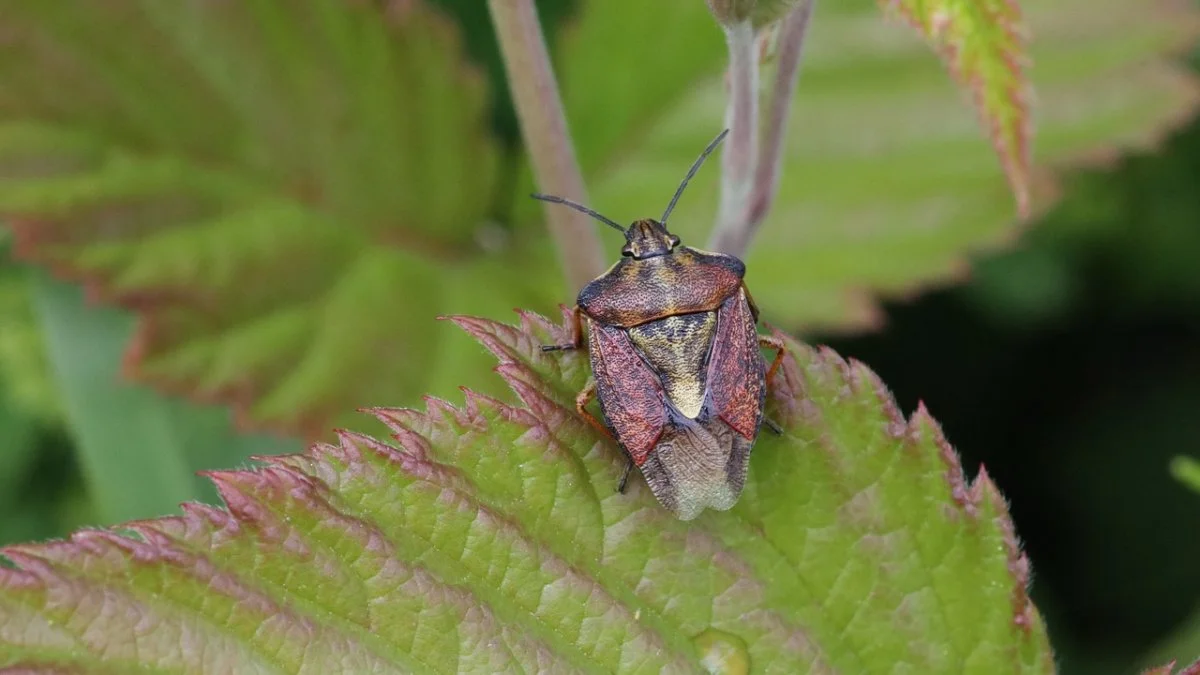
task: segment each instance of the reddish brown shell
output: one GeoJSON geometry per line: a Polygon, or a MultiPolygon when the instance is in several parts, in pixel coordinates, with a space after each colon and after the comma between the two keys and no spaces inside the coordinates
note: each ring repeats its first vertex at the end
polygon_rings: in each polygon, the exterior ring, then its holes
{"type": "MultiPolygon", "coordinates": [[[[602,411],[609,425],[636,465],[641,467],[652,453],[668,425],[684,422],[686,417],[671,405],[666,394],[662,374],[655,371],[630,337],[627,329],[603,324],[589,317],[588,328],[590,357],[602,411]]],[[[765,364],[760,351],[753,313],[745,292],[740,289],[720,306],[702,377],[705,382],[704,404],[695,421],[701,425],[718,418],[746,440],[753,441],[758,434],[765,398],[765,364]]]]}
{"type": "Polygon", "coordinates": [[[667,422],[667,411],[662,386],[657,376],[642,359],[624,329],[605,325],[589,319],[588,324],[590,358],[601,408],[608,423],[615,435],[637,466],[642,465],[657,443],[667,422]]]}
{"type": "Polygon", "coordinates": [[[708,413],[718,417],[747,440],[753,440],[758,434],[766,394],[765,375],[765,363],[761,352],[753,313],[745,291],[740,291],[725,301],[718,313],[717,329],[709,359],[707,383],[708,413]]]}
{"type": "Polygon", "coordinates": [[[745,268],[743,263],[735,257],[680,246],[667,255],[637,260],[630,258],[622,259],[605,273],[587,285],[579,294],[577,303],[584,313],[601,324],[626,328],[669,316],[704,311],[715,311],[741,288],[745,268]]]}

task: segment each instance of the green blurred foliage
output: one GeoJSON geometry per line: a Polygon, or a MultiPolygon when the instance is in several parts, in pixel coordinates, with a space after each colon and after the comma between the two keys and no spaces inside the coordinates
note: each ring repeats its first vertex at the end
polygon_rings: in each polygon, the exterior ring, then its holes
{"type": "Polygon", "coordinates": [[[23,271],[10,262],[9,245],[0,242],[0,325],[5,327],[0,333],[0,380],[5,384],[0,389],[0,399],[13,416],[33,422],[52,424],[61,422],[62,412],[58,394],[50,382],[44,340],[35,323],[33,303],[23,271]]]}
{"type": "Polygon", "coordinates": [[[1171,468],[1172,474],[1181,482],[1200,494],[1200,462],[1192,457],[1180,455],[1172,459],[1171,468]]]}
{"type": "MultiPolygon", "coordinates": [[[[1132,157],[1111,168],[1073,175],[1063,187],[1066,198],[1010,252],[976,258],[966,285],[887,307],[885,329],[867,338],[814,335],[870,365],[895,389],[906,411],[924,399],[969,463],[985,463],[1007,497],[1034,562],[1036,597],[1048,620],[1064,673],[1117,673],[1170,656],[1189,662],[1200,644],[1200,579],[1192,563],[1200,554],[1200,500],[1171,478],[1166,466],[1176,454],[1200,455],[1195,412],[1200,396],[1200,126],[1193,125],[1161,151],[1132,157]]],[[[848,279],[899,293],[915,280],[892,253],[907,246],[943,279],[958,270],[964,250],[1004,239],[1011,208],[983,138],[931,57],[908,70],[896,57],[918,62],[915,44],[866,20],[867,1],[819,8],[809,67],[802,76],[796,123],[811,132],[792,136],[784,202],[750,263],[779,320],[795,326],[867,322],[878,315],[848,279]],[[909,134],[925,140],[884,162],[876,155],[909,134]],[[846,63],[849,43],[877,47],[874,61],[846,63]],[[931,242],[924,237],[940,223],[951,236],[931,242]],[[846,82],[856,82],[872,95],[846,96],[846,82]],[[894,195],[913,196],[897,212],[894,195]],[[931,171],[908,175],[921,162],[931,171]],[[911,227],[889,230],[898,218],[911,227]]],[[[0,543],[63,535],[75,527],[173,511],[178,499],[214,499],[209,486],[186,475],[193,470],[238,465],[251,455],[296,450],[298,442],[234,434],[227,409],[201,409],[116,379],[134,319],[124,312],[87,307],[77,292],[12,261],[5,241],[0,251],[0,543]]],[[[572,76],[563,86],[598,206],[620,220],[662,203],[664,191],[720,119],[720,51],[687,54],[688,44],[719,45],[719,33],[701,33],[703,2],[695,12],[672,17],[668,29],[649,25],[631,46],[620,44],[625,28],[579,23],[584,9],[571,2],[539,2],[556,53],[572,76]],[[629,72],[650,59],[675,55],[670,79],[630,82],[629,72]],[[655,37],[660,29],[680,40],[677,50],[655,37]],[[601,68],[608,53],[620,67],[601,68]]],[[[1080,29],[1059,20],[1060,39],[1037,49],[1039,84],[1053,109],[1043,159],[1086,147],[1099,136],[1146,131],[1142,111],[1167,105],[1138,95],[1139,71],[1108,68],[1163,38],[1168,20],[1139,21],[1139,3],[1121,3],[1121,12],[1089,12],[1083,3],[1030,3],[1034,15],[1081,16],[1080,29]],[[1119,49],[1105,37],[1129,25],[1119,49]]],[[[528,188],[513,115],[486,13],[476,1],[438,0],[458,20],[469,56],[488,75],[488,121],[499,143],[501,168],[482,208],[494,227],[473,234],[532,247],[527,258],[480,259],[438,282],[444,311],[495,315],[511,305],[552,305],[552,258],[536,234],[535,207],[514,200],[528,188]],[[539,266],[534,288],[495,279],[539,266]]],[[[438,357],[427,362],[429,388],[444,394],[460,381],[481,388],[479,348],[428,321],[391,311],[393,298],[381,293],[362,301],[395,324],[437,334],[438,357]]],[[[704,175],[677,219],[693,240],[704,235],[713,202],[704,175]]]]}
{"type": "MultiPolygon", "coordinates": [[[[481,30],[473,16],[464,31],[424,3],[347,3],[343,0],[306,0],[283,12],[278,0],[171,7],[146,0],[118,0],[81,11],[52,4],[1,0],[11,35],[0,57],[0,213],[9,215],[24,257],[86,285],[98,299],[135,311],[139,318],[125,366],[129,374],[160,389],[229,404],[250,424],[310,438],[327,438],[330,427],[362,424],[355,408],[384,402],[410,405],[426,392],[443,395],[487,365],[475,347],[429,320],[440,314],[466,312],[496,317],[515,305],[546,311],[578,289],[565,289],[532,200],[519,157],[505,151],[502,104],[492,44],[463,45],[481,30]]],[[[802,99],[789,118],[780,195],[748,260],[748,280],[764,313],[791,330],[868,325],[877,315],[874,294],[904,291],[961,274],[967,253],[1011,240],[1013,199],[974,112],[924,41],[905,26],[885,23],[872,3],[851,2],[818,9],[807,51],[802,99]]],[[[659,211],[697,152],[722,124],[724,50],[718,25],[700,1],[582,3],[552,29],[565,106],[596,207],[623,220],[659,211]]],[[[1044,38],[1030,52],[1038,60],[1040,161],[1055,162],[1153,136],[1161,123],[1194,102],[1196,93],[1162,55],[1186,37],[1186,13],[1158,9],[1127,23],[1128,4],[1107,0],[1101,22],[1091,0],[1026,0],[1031,26],[1044,38]],[[1123,82],[1119,99],[1097,83],[1123,82]]],[[[956,43],[973,66],[950,60],[989,108],[985,120],[1009,129],[1024,92],[1010,78],[1011,43],[963,27],[956,43]]],[[[686,241],[702,245],[715,213],[715,166],[697,176],[671,223],[686,241]]],[[[1014,154],[1004,130],[994,140],[1004,161],[1014,154]]]]}

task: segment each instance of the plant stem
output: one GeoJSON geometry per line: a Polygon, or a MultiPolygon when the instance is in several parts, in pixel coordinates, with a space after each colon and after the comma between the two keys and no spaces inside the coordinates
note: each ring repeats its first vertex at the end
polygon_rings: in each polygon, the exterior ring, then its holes
{"type": "Polygon", "coordinates": [[[728,252],[722,245],[728,238],[723,234],[741,229],[752,193],[758,141],[758,77],[759,67],[755,30],[750,20],[725,26],[729,60],[728,78],[729,98],[726,110],[726,126],[731,130],[722,152],[719,218],[708,247],[720,252],[728,252]]]}
{"type": "MultiPolygon", "coordinates": [[[[523,138],[530,156],[534,176],[540,191],[586,204],[584,181],[576,159],[561,100],[533,0],[489,0],[488,5],[502,54],[523,138]]],[[[585,215],[559,205],[547,204],[545,210],[547,222],[558,251],[569,288],[578,290],[604,270],[604,256],[594,223],[585,215]]]]}
{"type": "Polygon", "coordinates": [[[747,219],[746,246],[769,211],[777,193],[787,126],[798,78],[804,43],[815,0],[803,0],[784,17],[780,30],[778,45],[778,63],[763,148],[756,171],[755,182],[755,192],[751,199],[747,219]]]}
{"type": "Polygon", "coordinates": [[[723,220],[710,241],[711,249],[742,257],[773,204],[778,189],[786,131],[798,78],[804,43],[815,0],[802,0],[782,19],[777,42],[778,61],[761,151],[754,173],[752,191],[745,202],[745,209],[737,219],[723,220]]]}

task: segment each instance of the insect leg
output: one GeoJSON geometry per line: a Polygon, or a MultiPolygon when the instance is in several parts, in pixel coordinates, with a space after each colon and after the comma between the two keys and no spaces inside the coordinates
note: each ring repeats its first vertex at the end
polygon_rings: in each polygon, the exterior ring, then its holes
{"type": "Polygon", "coordinates": [[[617,492],[623,494],[626,488],[629,476],[634,463],[627,455],[626,459],[626,463],[621,477],[618,483],[617,492]]]}
{"type": "Polygon", "coordinates": [[[766,374],[766,387],[770,389],[773,379],[781,364],[786,350],[786,346],[783,341],[771,336],[765,336],[759,335],[759,345],[776,351],[774,358],[766,374]]]}
{"type": "Polygon", "coordinates": [[[611,431],[593,415],[586,407],[589,402],[596,397],[596,385],[594,381],[588,384],[584,389],[580,391],[576,398],[576,409],[578,414],[590,425],[608,438],[615,441],[615,439],[611,431]]]}
{"type": "MultiPolygon", "coordinates": [[[[773,380],[781,363],[786,350],[786,345],[780,340],[772,336],[761,336],[760,334],[759,339],[760,345],[770,349],[774,349],[776,353],[766,375],[766,386],[769,391],[773,380]]],[[[782,428],[775,422],[769,418],[763,417],[763,424],[773,432],[778,435],[782,435],[782,428]]]]}
{"type": "Polygon", "coordinates": [[[572,331],[572,342],[564,344],[548,345],[542,345],[540,349],[544,352],[574,350],[583,347],[583,337],[581,315],[581,309],[577,306],[573,310],[572,331]]]}
{"type": "MultiPolygon", "coordinates": [[[[579,415],[593,427],[615,442],[617,442],[611,431],[586,409],[587,404],[596,396],[596,385],[594,381],[588,384],[576,397],[576,408],[579,415]]],[[[632,458],[623,452],[626,459],[626,463],[617,487],[618,493],[624,493],[633,464],[632,458]]]]}

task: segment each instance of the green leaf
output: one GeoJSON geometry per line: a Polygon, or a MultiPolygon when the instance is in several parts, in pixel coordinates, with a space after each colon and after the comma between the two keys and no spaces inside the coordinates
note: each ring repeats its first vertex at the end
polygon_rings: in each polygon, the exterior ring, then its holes
{"type": "Polygon", "coordinates": [[[1017,0],[878,0],[885,11],[895,10],[905,17],[934,47],[960,84],[970,90],[1015,194],[1019,212],[1026,215],[1029,209],[1031,124],[1029,102],[1031,93],[1026,72],[1026,36],[1017,0]]]}
{"type": "Polygon", "coordinates": [[[923,407],[905,421],[884,386],[865,366],[793,341],[768,409],[786,433],[759,439],[743,500],[730,512],[708,512],[685,524],[660,507],[639,478],[621,495],[614,490],[624,459],[573,412],[574,395],[589,374],[583,354],[543,354],[538,345],[566,339],[566,327],[527,313],[517,327],[462,316],[454,320],[500,358],[499,371],[522,402],[517,407],[468,391],[462,408],[431,397],[425,411],[379,408],[372,412],[393,429],[396,445],[344,431],[337,445],[317,445],[304,455],[269,458],[261,470],[212,473],[229,510],[186,504],[183,516],[128,524],[120,531],[81,531],[65,542],[0,548],[14,568],[0,568],[0,664],[41,672],[73,667],[97,671],[210,672],[696,672],[701,666],[774,672],[1048,673],[1054,668],[1042,620],[1026,594],[1029,572],[1000,494],[984,473],[968,484],[955,453],[923,407]]]}
{"type": "MultiPolygon", "coordinates": [[[[9,260],[4,230],[0,227],[0,343],[0,514],[10,514],[20,497],[20,488],[28,482],[30,471],[36,459],[39,425],[61,418],[57,397],[49,382],[43,345],[35,325],[28,286],[21,271],[9,260]]],[[[0,517],[4,522],[10,518],[0,517]]],[[[0,528],[7,523],[0,522],[0,528]]]]}
{"type": "Polygon", "coordinates": [[[127,357],[134,377],[164,389],[237,405],[242,420],[315,438],[361,404],[415,401],[443,351],[434,335],[413,329],[447,309],[494,312],[520,302],[546,304],[556,269],[541,249],[510,240],[492,257],[477,243],[496,178],[497,152],[487,134],[484,82],[466,66],[452,24],[419,3],[372,3],[325,0],[285,3],[273,0],[186,5],[129,0],[78,7],[0,0],[0,13],[11,36],[0,49],[0,214],[11,217],[18,252],[71,278],[85,280],[100,299],[137,311],[140,320],[127,357]],[[463,302],[461,279],[479,280],[486,269],[490,292],[479,293],[487,302],[463,302]]]}
{"type": "MultiPolygon", "coordinates": [[[[0,396],[0,513],[9,513],[17,501],[19,487],[28,479],[28,473],[35,460],[37,429],[35,422],[21,410],[17,408],[4,396],[0,396]]],[[[7,387],[8,383],[0,377],[0,387],[7,387]]]]}
{"type": "Polygon", "coordinates": [[[96,511],[95,520],[107,524],[161,513],[179,503],[200,495],[184,460],[180,440],[169,420],[164,401],[145,388],[118,384],[119,351],[128,338],[129,321],[112,310],[85,309],[77,289],[36,273],[32,283],[53,369],[79,453],[80,461],[96,511]]]}
{"type": "Polygon", "coordinates": [[[34,421],[45,424],[61,424],[63,414],[58,394],[52,385],[42,336],[37,326],[26,268],[12,261],[6,236],[9,232],[0,223],[0,326],[5,327],[0,333],[0,401],[13,408],[13,412],[34,421]]]}
{"type": "MultiPolygon", "coordinates": [[[[875,297],[904,295],[925,286],[962,278],[969,253],[1012,243],[1015,237],[1013,201],[1004,174],[963,96],[919,38],[880,17],[875,1],[817,2],[785,146],[779,197],[747,257],[749,286],[769,319],[807,330],[865,327],[880,321],[875,297]]],[[[559,71],[570,123],[590,188],[592,207],[619,221],[660,214],[692,161],[723,124],[725,51],[721,31],[702,2],[607,0],[585,3],[575,24],[566,28],[559,56],[559,71]]],[[[1034,211],[1046,209],[1056,194],[1056,171],[1151,143],[1194,110],[1200,94],[1196,80],[1174,58],[1193,43],[1200,14],[1194,3],[1131,3],[1118,0],[1022,0],[1029,32],[1037,142],[1032,149],[1031,197],[1034,211]]],[[[700,171],[672,216],[672,227],[686,243],[704,246],[717,212],[716,165],[700,171]]],[[[1006,156],[1020,156],[1020,116],[996,103],[1006,156]]],[[[998,55],[990,49],[966,66],[995,71],[998,55]]],[[[941,0],[926,7],[991,7],[999,3],[941,0]]],[[[988,83],[986,100],[1004,88],[988,83]]],[[[955,12],[959,26],[975,15],[955,12]]],[[[1005,81],[1003,69],[986,82],[1005,81]]]]}
{"type": "Polygon", "coordinates": [[[299,449],[299,444],[260,436],[234,435],[228,410],[190,405],[161,396],[146,387],[120,381],[121,352],[132,330],[131,318],[114,309],[87,307],[79,290],[40,273],[32,274],[32,284],[51,361],[93,505],[87,521],[93,524],[108,524],[162,514],[183,501],[198,499],[214,500],[216,495],[208,484],[192,475],[197,470],[238,463],[255,454],[275,454],[299,449]]]}

